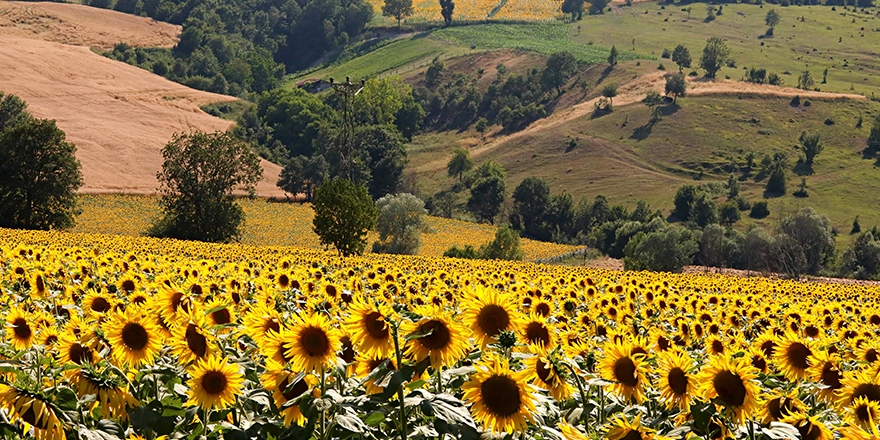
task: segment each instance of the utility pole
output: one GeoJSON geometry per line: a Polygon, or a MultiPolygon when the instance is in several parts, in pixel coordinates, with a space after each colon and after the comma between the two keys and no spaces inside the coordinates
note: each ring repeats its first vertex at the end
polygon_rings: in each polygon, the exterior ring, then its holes
{"type": "Polygon", "coordinates": [[[333,89],[342,98],[342,119],[343,123],[342,140],[340,147],[340,151],[341,165],[346,167],[349,181],[353,181],[352,171],[353,167],[354,131],[354,118],[352,106],[354,97],[362,91],[366,81],[362,79],[359,84],[352,84],[348,75],[344,83],[335,83],[334,78],[330,77],[329,82],[333,89]]]}

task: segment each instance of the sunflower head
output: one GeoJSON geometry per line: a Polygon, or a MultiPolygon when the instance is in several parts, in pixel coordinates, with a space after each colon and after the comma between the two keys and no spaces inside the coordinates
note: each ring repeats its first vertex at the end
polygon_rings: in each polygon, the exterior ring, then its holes
{"type": "Polygon", "coordinates": [[[517,331],[519,324],[519,314],[515,312],[517,302],[514,295],[501,293],[493,289],[477,286],[465,294],[462,306],[463,313],[462,317],[465,325],[469,326],[476,342],[484,349],[488,344],[497,342],[497,337],[505,330],[517,331]]]}
{"type": "Polygon", "coordinates": [[[698,377],[699,393],[703,398],[720,406],[739,424],[743,424],[747,418],[753,414],[757,408],[757,394],[759,390],[754,380],[757,376],[756,370],[750,365],[749,360],[744,358],[730,359],[723,357],[716,357],[704,366],[698,377]]]}
{"type": "Polygon", "coordinates": [[[476,372],[471,375],[471,380],[462,386],[465,401],[472,405],[471,412],[476,420],[482,423],[484,427],[490,431],[499,433],[504,432],[511,433],[525,431],[528,421],[534,419],[532,415],[536,410],[532,393],[536,391],[534,387],[526,383],[528,372],[522,372],[516,373],[510,370],[507,360],[491,353],[483,361],[476,365],[476,372]]]}
{"type": "Polygon", "coordinates": [[[659,387],[661,394],[661,398],[669,409],[675,408],[688,409],[696,391],[696,376],[692,373],[694,361],[683,350],[669,350],[661,354],[658,358],[659,387]]]}
{"type": "Polygon", "coordinates": [[[332,327],[329,320],[322,313],[311,313],[299,318],[298,322],[282,334],[282,339],[284,340],[285,356],[291,360],[291,365],[294,370],[309,372],[322,368],[330,363],[336,358],[340,345],[341,334],[339,330],[332,327]]]}
{"type": "Polygon", "coordinates": [[[221,409],[227,407],[235,402],[235,396],[239,394],[243,383],[243,377],[237,366],[228,363],[227,359],[216,356],[210,356],[196,362],[189,372],[191,378],[188,383],[190,389],[188,392],[189,398],[187,405],[197,405],[205,409],[221,409]]]}
{"type": "Polygon", "coordinates": [[[108,320],[104,324],[103,329],[106,336],[111,345],[111,352],[114,360],[119,364],[131,366],[138,366],[151,363],[163,346],[163,334],[151,318],[144,313],[142,308],[127,309],[123,312],[113,312],[108,320]]]}
{"type": "Polygon", "coordinates": [[[618,341],[609,341],[603,345],[603,356],[600,360],[600,371],[603,378],[614,383],[608,386],[611,392],[618,395],[627,400],[632,399],[639,403],[644,399],[645,373],[647,367],[644,354],[633,355],[631,346],[627,341],[620,340],[618,341]]]}
{"type": "Polygon", "coordinates": [[[469,347],[465,334],[466,330],[449,315],[437,307],[427,306],[416,310],[424,316],[419,321],[405,323],[402,327],[403,334],[419,336],[410,339],[406,346],[406,355],[418,361],[430,357],[431,363],[434,368],[453,365],[465,356],[469,347]]]}

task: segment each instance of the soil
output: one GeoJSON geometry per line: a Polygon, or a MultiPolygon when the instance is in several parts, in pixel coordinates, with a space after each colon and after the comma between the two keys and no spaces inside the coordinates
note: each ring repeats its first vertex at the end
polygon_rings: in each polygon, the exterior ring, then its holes
{"type": "MultiPolygon", "coordinates": [[[[192,89],[128,64],[111,60],[94,53],[89,47],[110,48],[121,40],[133,46],[172,46],[176,41],[180,27],[113,11],[72,4],[16,2],[0,2],[0,92],[16,94],[28,103],[28,109],[35,117],[53,119],[76,147],[84,178],[83,193],[155,194],[159,188],[156,176],[162,165],[161,149],[176,133],[197,130],[210,132],[229,129],[233,123],[211,116],[201,110],[198,106],[215,102],[231,101],[237,98],[192,89]]],[[[256,191],[261,197],[279,197],[284,195],[275,185],[281,168],[276,165],[263,161],[264,177],[256,191]]]]}

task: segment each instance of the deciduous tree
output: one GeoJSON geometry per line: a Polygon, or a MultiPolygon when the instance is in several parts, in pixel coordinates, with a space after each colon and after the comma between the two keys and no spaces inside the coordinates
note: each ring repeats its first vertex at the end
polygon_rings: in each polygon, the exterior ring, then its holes
{"type": "Polygon", "coordinates": [[[378,210],[366,187],[351,182],[346,179],[336,177],[326,182],[316,190],[314,204],[315,216],[313,220],[313,230],[319,237],[322,244],[335,247],[340,255],[345,256],[361,254],[365,249],[367,242],[367,233],[376,226],[378,210]]]}
{"type": "Polygon", "coordinates": [[[707,39],[707,43],[704,48],[702,56],[700,60],[700,66],[706,73],[706,78],[715,78],[716,74],[724,65],[728,59],[730,54],[730,48],[721,37],[714,36],[707,39]]]}
{"type": "Polygon", "coordinates": [[[679,66],[679,73],[682,73],[683,68],[690,68],[692,61],[691,56],[687,48],[680,44],[675,47],[672,53],[671,60],[679,66]]]}
{"type": "Polygon", "coordinates": [[[401,27],[401,21],[414,13],[413,4],[412,0],[385,0],[382,10],[382,15],[388,17],[394,17],[398,22],[398,27],[401,27]]]}

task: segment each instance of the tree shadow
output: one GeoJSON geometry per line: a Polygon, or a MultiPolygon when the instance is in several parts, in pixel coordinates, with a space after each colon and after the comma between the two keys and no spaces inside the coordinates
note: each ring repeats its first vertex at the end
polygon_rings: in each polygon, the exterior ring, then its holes
{"type": "Polygon", "coordinates": [[[650,135],[655,124],[654,122],[649,122],[642,126],[635,129],[630,137],[632,139],[639,141],[645,140],[650,135]]]}
{"type": "Polygon", "coordinates": [[[806,176],[813,175],[814,171],[812,165],[807,163],[803,161],[799,161],[795,166],[793,170],[798,176],[806,176]]]}
{"type": "Polygon", "coordinates": [[[785,195],[785,193],[770,192],[765,190],[763,193],[763,198],[768,199],[777,198],[781,197],[785,195]]]}
{"type": "Polygon", "coordinates": [[[674,114],[679,111],[680,107],[676,102],[672,102],[672,103],[665,105],[660,108],[661,115],[664,116],[670,116],[674,114]]]}
{"type": "Polygon", "coordinates": [[[612,66],[608,66],[603,70],[598,79],[596,83],[596,85],[598,85],[602,83],[610,74],[613,68],[612,66]]]}

